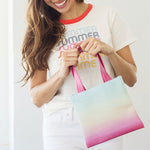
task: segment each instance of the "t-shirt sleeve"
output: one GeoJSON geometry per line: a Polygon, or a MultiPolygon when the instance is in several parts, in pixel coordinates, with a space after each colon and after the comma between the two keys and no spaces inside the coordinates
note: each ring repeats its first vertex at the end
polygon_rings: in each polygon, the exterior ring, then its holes
{"type": "Polygon", "coordinates": [[[126,23],[122,17],[122,16],[119,15],[117,10],[115,10],[117,9],[110,6],[109,13],[109,24],[111,33],[112,43],[113,48],[117,51],[124,47],[133,43],[138,39],[131,30],[131,27],[130,29],[127,23],[126,23]]]}

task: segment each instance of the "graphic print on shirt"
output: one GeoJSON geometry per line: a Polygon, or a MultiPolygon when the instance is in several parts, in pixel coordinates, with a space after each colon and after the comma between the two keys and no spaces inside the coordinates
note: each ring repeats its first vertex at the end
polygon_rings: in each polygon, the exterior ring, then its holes
{"type": "MultiPolygon", "coordinates": [[[[73,45],[81,42],[85,40],[89,37],[93,37],[99,39],[100,41],[100,36],[99,34],[96,26],[88,26],[80,28],[79,28],[72,30],[67,31],[65,34],[64,38],[57,43],[56,47],[57,51],[60,51],[59,57],[58,57],[60,61],[59,65],[60,65],[62,61],[61,57],[62,57],[64,51],[68,49],[70,49],[74,46],[73,45]]],[[[78,62],[77,69],[80,70],[90,68],[96,67],[97,64],[96,63],[97,56],[95,56],[95,57],[85,52],[82,52],[79,57],[78,62]]],[[[101,54],[99,55],[103,55],[105,54],[101,54]]]]}

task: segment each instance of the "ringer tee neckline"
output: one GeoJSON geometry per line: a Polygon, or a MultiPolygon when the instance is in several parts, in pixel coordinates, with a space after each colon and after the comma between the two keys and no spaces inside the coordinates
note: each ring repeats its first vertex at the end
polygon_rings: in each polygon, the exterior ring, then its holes
{"type": "Polygon", "coordinates": [[[59,20],[61,23],[66,25],[67,24],[72,24],[80,21],[86,17],[93,7],[94,6],[90,3],[88,3],[88,7],[84,13],[78,17],[73,19],[63,20],[59,19],[59,20]]]}

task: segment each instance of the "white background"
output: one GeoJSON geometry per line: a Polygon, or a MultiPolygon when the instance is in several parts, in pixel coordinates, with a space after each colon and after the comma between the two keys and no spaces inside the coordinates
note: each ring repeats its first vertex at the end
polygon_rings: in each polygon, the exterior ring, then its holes
{"type": "MultiPolygon", "coordinates": [[[[38,150],[42,150],[42,114],[41,109],[35,107],[32,103],[29,97],[28,89],[28,85],[22,88],[20,84],[15,83],[24,75],[24,72],[20,65],[21,59],[21,45],[25,29],[25,13],[27,0],[6,0],[1,2],[0,9],[0,16],[1,20],[0,27],[0,65],[1,69],[0,76],[0,140],[0,150],[38,150]]],[[[119,13],[129,26],[138,38],[138,40],[131,47],[132,53],[138,68],[138,81],[133,88],[128,88],[130,94],[137,111],[143,121],[145,125],[145,129],[140,130],[129,134],[124,137],[124,150],[149,150],[148,145],[150,130],[148,130],[148,125],[150,116],[150,112],[147,110],[150,109],[149,97],[150,89],[149,73],[150,65],[150,55],[149,51],[150,45],[150,36],[149,38],[150,33],[149,29],[150,25],[149,21],[150,19],[150,11],[149,13],[150,6],[148,0],[141,1],[133,0],[89,0],[86,2],[92,2],[93,4],[106,5],[111,5],[117,9],[119,13]]]]}

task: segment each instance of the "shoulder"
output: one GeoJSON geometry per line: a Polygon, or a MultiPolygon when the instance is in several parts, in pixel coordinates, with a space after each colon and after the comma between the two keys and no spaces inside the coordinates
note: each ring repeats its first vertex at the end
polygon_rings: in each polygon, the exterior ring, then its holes
{"type": "Polygon", "coordinates": [[[118,13],[118,9],[117,8],[110,5],[100,5],[92,4],[93,6],[93,12],[97,14],[106,14],[104,15],[108,14],[106,15],[110,16],[114,15],[118,13]]]}

